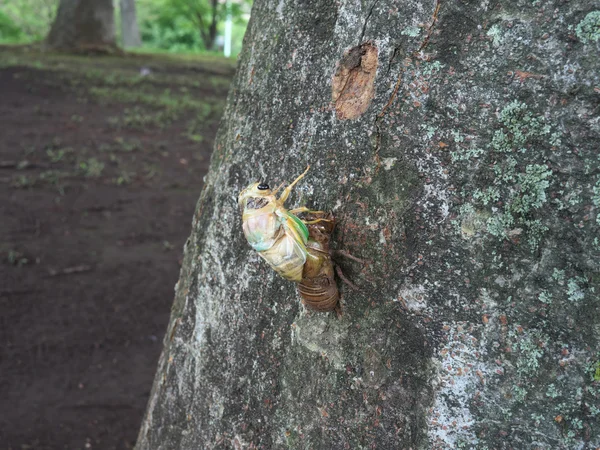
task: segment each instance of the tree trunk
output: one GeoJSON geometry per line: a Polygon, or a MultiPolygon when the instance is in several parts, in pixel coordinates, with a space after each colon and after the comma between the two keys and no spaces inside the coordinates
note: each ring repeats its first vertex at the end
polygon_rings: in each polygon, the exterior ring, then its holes
{"type": "Polygon", "coordinates": [[[61,0],[57,13],[56,18],[46,39],[46,46],[52,49],[66,51],[109,51],[115,49],[114,10],[112,0],[95,0],[91,1],[81,0],[61,0]]]}
{"type": "Polygon", "coordinates": [[[218,18],[218,14],[219,0],[212,0],[211,19],[211,23],[209,29],[209,41],[205,44],[207,44],[207,50],[213,50],[215,42],[217,33],[218,18]]]}
{"type": "Polygon", "coordinates": [[[217,33],[218,17],[218,12],[219,0],[211,0],[211,18],[210,23],[206,27],[202,14],[198,12],[197,15],[197,20],[200,30],[200,34],[204,44],[205,50],[213,50],[216,38],[217,33]]]}
{"type": "Polygon", "coordinates": [[[120,0],[121,22],[121,28],[124,47],[140,47],[142,44],[139,30],[137,22],[137,17],[136,13],[135,0],[120,0]]]}
{"type": "Polygon", "coordinates": [[[600,446],[600,323],[600,218],[598,25],[600,18],[591,1],[539,2],[506,0],[463,2],[428,2],[377,0],[370,2],[271,2],[256,0],[206,182],[192,224],[163,351],[136,449],[245,448],[399,448],[594,448],[600,446]],[[342,283],[343,317],[305,311],[294,284],[278,277],[245,242],[236,198],[250,182],[267,181],[273,186],[294,179],[309,163],[312,167],[287,203],[333,212],[339,222],[331,245],[366,260],[364,267],[346,259],[341,263],[347,277],[362,289],[355,292],[342,283]]]}

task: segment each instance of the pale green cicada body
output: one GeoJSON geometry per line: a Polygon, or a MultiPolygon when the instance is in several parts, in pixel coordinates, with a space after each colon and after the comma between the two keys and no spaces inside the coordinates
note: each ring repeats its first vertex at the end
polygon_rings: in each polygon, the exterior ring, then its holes
{"type": "Polygon", "coordinates": [[[309,238],[309,234],[306,224],[294,214],[310,211],[304,207],[287,210],[284,205],[292,190],[293,186],[303,178],[309,169],[308,169],[284,190],[278,199],[276,195],[279,189],[271,190],[267,184],[253,183],[241,192],[238,198],[238,203],[242,210],[243,231],[249,243],[270,266],[279,274],[286,279],[296,282],[301,282],[303,274],[303,269],[308,253],[306,246],[309,238]]]}

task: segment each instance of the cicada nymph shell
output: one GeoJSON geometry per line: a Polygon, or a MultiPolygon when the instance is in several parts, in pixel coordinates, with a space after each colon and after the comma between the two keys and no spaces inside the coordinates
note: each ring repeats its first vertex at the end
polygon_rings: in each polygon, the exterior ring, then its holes
{"type": "Polygon", "coordinates": [[[298,286],[302,301],[307,308],[321,312],[327,312],[335,310],[338,305],[340,296],[335,279],[333,263],[330,254],[329,241],[335,225],[335,221],[331,213],[313,213],[306,215],[305,221],[310,235],[306,246],[308,254],[304,265],[302,279],[298,286]]]}

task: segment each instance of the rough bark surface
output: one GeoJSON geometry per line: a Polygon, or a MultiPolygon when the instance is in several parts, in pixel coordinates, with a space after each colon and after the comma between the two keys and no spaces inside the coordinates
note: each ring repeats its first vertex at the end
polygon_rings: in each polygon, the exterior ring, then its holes
{"type": "Polygon", "coordinates": [[[121,28],[123,43],[123,47],[140,47],[142,43],[138,26],[136,13],[135,0],[120,0],[121,24],[121,28]]]}
{"type": "Polygon", "coordinates": [[[115,48],[114,9],[112,0],[61,0],[56,18],[46,39],[45,45],[50,49],[68,51],[105,51],[115,48]]]}
{"type": "Polygon", "coordinates": [[[600,6],[593,1],[481,1],[440,3],[390,0],[326,2],[257,1],[254,6],[237,74],[193,222],[164,349],[136,449],[245,448],[558,448],[594,448],[600,446],[599,290],[600,286],[599,42],[600,6]],[[253,181],[289,182],[310,163],[311,170],[289,203],[333,211],[339,222],[332,245],[369,261],[364,267],[344,263],[347,274],[363,291],[355,292],[342,285],[344,316],[305,312],[294,285],[276,276],[244,241],[236,199],[240,190],[253,181]],[[339,98],[352,105],[347,89],[355,90],[358,114],[336,111],[339,98]],[[373,95],[369,95],[369,68],[375,68],[373,95]],[[342,75],[351,81],[348,86],[332,86],[342,75]]]}

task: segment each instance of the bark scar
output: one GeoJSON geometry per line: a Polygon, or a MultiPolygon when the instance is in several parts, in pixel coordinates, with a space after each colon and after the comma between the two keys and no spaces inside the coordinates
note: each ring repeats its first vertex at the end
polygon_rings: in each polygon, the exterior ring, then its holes
{"type": "Polygon", "coordinates": [[[332,81],[332,100],[335,105],[338,120],[355,119],[362,115],[368,108],[374,95],[374,84],[378,63],[378,49],[374,44],[368,42],[349,49],[340,60],[332,81]]]}

